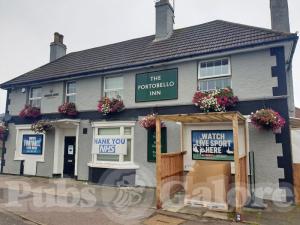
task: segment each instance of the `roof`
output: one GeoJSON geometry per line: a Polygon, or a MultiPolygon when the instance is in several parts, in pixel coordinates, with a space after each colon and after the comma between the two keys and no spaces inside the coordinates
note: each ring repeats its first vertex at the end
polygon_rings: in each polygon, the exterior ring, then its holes
{"type": "Polygon", "coordinates": [[[234,23],[218,20],[195,26],[175,30],[172,36],[166,40],[155,42],[154,40],[155,36],[153,35],[104,46],[76,52],[70,53],[54,61],[0,85],[1,89],[16,85],[23,85],[32,83],[79,76],[95,73],[101,73],[147,65],[198,56],[228,51],[236,49],[245,48],[275,43],[283,41],[294,40],[298,38],[297,34],[278,32],[267,29],[255,27],[234,23]]]}
{"type": "Polygon", "coordinates": [[[300,108],[297,108],[296,106],[295,111],[295,116],[296,118],[300,118],[300,108]]]}

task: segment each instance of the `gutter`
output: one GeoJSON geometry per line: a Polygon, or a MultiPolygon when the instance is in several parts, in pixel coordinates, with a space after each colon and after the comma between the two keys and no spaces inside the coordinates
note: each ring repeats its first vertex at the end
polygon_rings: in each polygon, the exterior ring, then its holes
{"type": "MultiPolygon", "coordinates": [[[[293,59],[297,45],[299,39],[298,35],[297,37],[293,42],[292,50],[291,53],[290,58],[288,62],[288,66],[287,70],[290,70],[291,68],[293,59]]],[[[296,34],[297,36],[297,33],[296,34]]]]}
{"type": "Polygon", "coordinates": [[[221,53],[228,55],[233,53],[237,53],[251,51],[251,49],[257,48],[261,47],[261,49],[269,48],[270,47],[275,47],[272,45],[278,44],[278,46],[281,42],[290,41],[295,41],[299,40],[297,34],[291,36],[280,40],[270,41],[262,43],[255,44],[251,44],[239,47],[234,47],[226,49],[205,53],[195,54],[184,56],[180,56],[148,62],[134,65],[130,65],[117,68],[106,69],[86,72],[82,72],[77,74],[73,74],[67,75],[57,78],[49,78],[42,80],[33,81],[27,82],[22,82],[14,84],[10,84],[6,85],[9,81],[0,85],[0,88],[5,89],[16,87],[21,87],[28,86],[33,84],[37,84],[50,83],[69,79],[84,78],[93,76],[106,75],[115,73],[120,72],[126,72],[128,71],[154,67],[160,65],[172,64],[182,62],[204,58],[212,57],[215,55],[219,55],[219,57],[221,53]]]}

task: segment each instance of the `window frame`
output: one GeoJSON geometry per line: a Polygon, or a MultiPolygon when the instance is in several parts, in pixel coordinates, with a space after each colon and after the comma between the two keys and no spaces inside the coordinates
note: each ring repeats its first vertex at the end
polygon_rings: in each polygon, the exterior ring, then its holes
{"type": "Polygon", "coordinates": [[[198,62],[198,80],[203,80],[216,78],[223,77],[227,77],[232,76],[231,65],[231,61],[230,57],[222,57],[224,58],[219,58],[206,60],[202,60],[198,62]],[[211,76],[201,77],[201,64],[204,63],[205,63],[217,61],[219,60],[228,60],[228,73],[224,74],[215,75],[211,76]]]}
{"type": "Polygon", "coordinates": [[[68,99],[68,97],[73,96],[75,96],[75,102],[76,104],[77,91],[77,82],[75,81],[67,81],[65,85],[65,102],[69,102],[68,99]],[[73,93],[68,93],[68,84],[69,84],[71,83],[75,83],[76,89],[76,91],[73,93]]]}
{"type": "MultiPolygon", "coordinates": [[[[40,86],[36,87],[31,87],[29,93],[28,99],[29,103],[29,105],[33,107],[32,105],[32,101],[39,100],[40,100],[40,106],[36,108],[38,108],[41,109],[42,101],[42,87],[38,87],[40,86]],[[32,97],[33,89],[40,89],[41,91],[40,90],[41,96],[39,97],[32,97]]],[[[36,107],[35,105],[34,107],[36,107]]]]}
{"type": "MultiPolygon", "coordinates": [[[[93,130],[93,140],[99,135],[98,133],[99,129],[104,128],[119,128],[120,130],[120,135],[103,135],[104,137],[107,136],[116,136],[123,137],[127,139],[131,139],[131,157],[130,161],[124,161],[124,155],[119,155],[119,161],[106,161],[98,160],[97,157],[98,154],[93,154],[92,152],[92,161],[89,166],[95,167],[99,166],[100,167],[109,167],[118,168],[123,165],[134,165],[134,133],[135,123],[133,122],[109,122],[111,123],[103,122],[96,122],[92,124],[93,130]],[[130,127],[131,129],[131,135],[124,135],[125,127],[130,127]]],[[[94,147],[94,143],[93,141],[92,150],[94,147]]]]}
{"type": "Polygon", "coordinates": [[[198,61],[198,66],[197,83],[197,90],[200,91],[212,91],[217,89],[213,89],[201,90],[200,86],[200,82],[202,81],[217,80],[226,79],[226,78],[230,79],[230,86],[232,89],[232,73],[231,62],[231,58],[229,57],[221,57],[223,58],[218,58],[202,60],[198,61]],[[224,60],[224,59],[228,60],[228,73],[224,74],[214,75],[211,76],[201,77],[201,63],[205,63],[212,62],[220,60],[224,60]]]}
{"type": "MultiPolygon", "coordinates": [[[[106,94],[107,92],[118,91],[123,91],[123,95],[124,93],[124,76],[122,75],[117,75],[115,76],[106,76],[104,77],[103,88],[103,94],[106,98],[107,95],[106,94]],[[122,88],[110,89],[106,89],[106,79],[110,79],[108,78],[122,78],[122,86],[123,86],[122,88]]],[[[124,96],[120,96],[121,98],[122,100],[124,96]]]]}

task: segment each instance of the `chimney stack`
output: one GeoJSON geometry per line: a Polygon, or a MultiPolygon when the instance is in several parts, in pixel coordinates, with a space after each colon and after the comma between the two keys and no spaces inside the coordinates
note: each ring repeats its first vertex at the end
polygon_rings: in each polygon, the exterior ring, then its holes
{"type": "Polygon", "coordinates": [[[288,0],[270,0],[271,18],[272,29],[277,31],[284,32],[290,32],[289,13],[288,4],[288,0]]]}
{"type": "Polygon", "coordinates": [[[171,36],[173,32],[174,16],[174,10],[170,3],[169,4],[169,0],[160,0],[155,3],[156,10],[156,34],[155,41],[158,41],[167,39],[171,36]]]}
{"type": "Polygon", "coordinates": [[[54,61],[63,56],[66,55],[66,50],[67,48],[65,44],[63,44],[63,38],[65,37],[57,32],[55,32],[54,35],[54,40],[50,45],[50,62],[54,61]]]}

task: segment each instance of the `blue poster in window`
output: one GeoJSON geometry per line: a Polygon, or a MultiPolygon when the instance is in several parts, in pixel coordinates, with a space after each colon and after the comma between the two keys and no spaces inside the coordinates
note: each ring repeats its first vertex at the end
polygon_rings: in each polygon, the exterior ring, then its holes
{"type": "Polygon", "coordinates": [[[234,161],[234,151],[233,134],[233,130],[199,130],[195,131],[192,131],[192,160],[202,160],[223,161],[234,161]]]}
{"type": "Polygon", "coordinates": [[[43,151],[43,135],[35,134],[31,135],[23,135],[22,146],[22,154],[23,154],[42,155],[43,151]]]}

